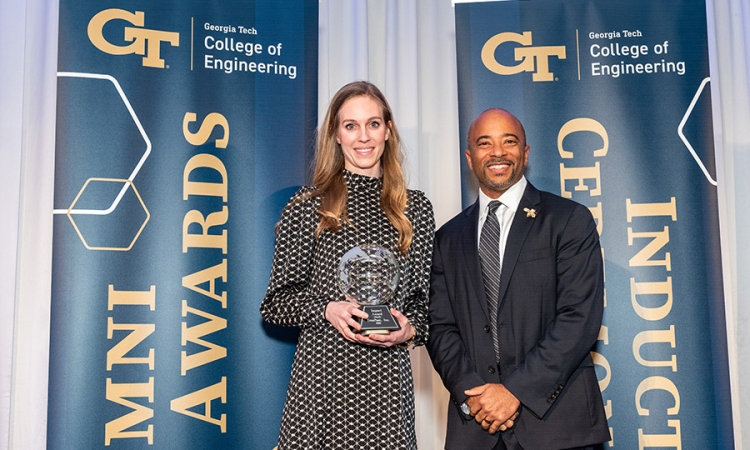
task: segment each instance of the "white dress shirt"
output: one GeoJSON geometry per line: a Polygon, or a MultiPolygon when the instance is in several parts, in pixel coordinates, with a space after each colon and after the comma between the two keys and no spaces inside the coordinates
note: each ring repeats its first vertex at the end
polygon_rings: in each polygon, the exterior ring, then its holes
{"type": "Polygon", "coordinates": [[[500,262],[502,263],[509,230],[516,212],[518,209],[522,196],[528,182],[524,175],[520,180],[512,186],[497,199],[490,198],[479,188],[479,203],[480,213],[477,240],[479,242],[481,235],[481,231],[487,216],[489,203],[493,200],[498,200],[502,203],[496,212],[500,227],[500,246],[499,250],[500,258],[500,262]]]}

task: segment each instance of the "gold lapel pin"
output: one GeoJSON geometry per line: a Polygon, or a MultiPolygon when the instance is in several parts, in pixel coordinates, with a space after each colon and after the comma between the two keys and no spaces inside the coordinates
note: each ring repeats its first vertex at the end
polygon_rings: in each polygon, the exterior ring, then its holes
{"type": "Polygon", "coordinates": [[[536,216],[536,211],[535,209],[523,208],[524,212],[526,212],[526,217],[529,218],[527,217],[535,218],[536,216]]]}

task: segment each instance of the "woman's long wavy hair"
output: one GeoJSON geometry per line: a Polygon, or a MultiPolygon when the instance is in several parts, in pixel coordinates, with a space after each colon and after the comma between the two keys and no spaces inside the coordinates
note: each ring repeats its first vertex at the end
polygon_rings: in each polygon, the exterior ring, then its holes
{"type": "Polygon", "coordinates": [[[356,81],[343,86],[332,98],[325,118],[318,135],[313,178],[314,189],[307,197],[321,196],[320,221],[315,233],[316,239],[324,231],[338,232],[343,221],[353,226],[348,219],[346,211],[347,189],[343,174],[345,163],[343,152],[336,139],[340,121],[339,112],[345,102],[353,97],[366,96],[374,100],[381,107],[384,123],[390,128],[390,134],[381,157],[382,181],[383,186],[380,198],[380,205],[387,217],[398,233],[397,247],[402,254],[406,255],[412,241],[412,225],[405,213],[407,202],[407,191],[402,166],[404,157],[402,152],[399,135],[393,119],[392,111],[382,92],[374,84],[364,81],[356,81]]]}

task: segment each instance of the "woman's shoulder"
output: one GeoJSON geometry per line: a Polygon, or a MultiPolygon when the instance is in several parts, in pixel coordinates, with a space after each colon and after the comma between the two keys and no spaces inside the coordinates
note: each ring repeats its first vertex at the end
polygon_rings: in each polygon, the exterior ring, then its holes
{"type": "Polygon", "coordinates": [[[306,210],[317,207],[319,203],[319,196],[315,194],[316,186],[308,186],[304,185],[299,187],[295,193],[290,197],[284,209],[284,213],[300,210],[306,210]]]}
{"type": "Polygon", "coordinates": [[[319,197],[313,193],[317,190],[316,186],[308,185],[304,185],[299,187],[292,197],[290,198],[289,203],[294,203],[311,199],[319,197]]]}
{"type": "Polygon", "coordinates": [[[434,215],[432,203],[425,194],[425,193],[419,190],[413,190],[409,189],[407,192],[407,215],[412,214],[423,214],[434,215]]]}
{"type": "Polygon", "coordinates": [[[431,202],[423,191],[414,189],[407,189],[407,198],[408,203],[412,203],[416,205],[423,205],[427,207],[432,207],[431,202]]]}

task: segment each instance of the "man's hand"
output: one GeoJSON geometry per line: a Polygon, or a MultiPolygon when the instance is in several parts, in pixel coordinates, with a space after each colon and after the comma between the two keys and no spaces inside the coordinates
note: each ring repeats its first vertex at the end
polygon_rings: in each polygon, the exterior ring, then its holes
{"type": "Polygon", "coordinates": [[[471,414],[484,430],[488,430],[490,434],[494,434],[498,431],[504,431],[514,426],[515,421],[519,415],[520,402],[504,385],[500,384],[489,383],[466,391],[464,392],[469,398],[465,401],[470,408],[471,414]]]}

